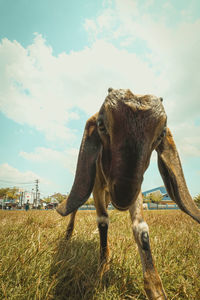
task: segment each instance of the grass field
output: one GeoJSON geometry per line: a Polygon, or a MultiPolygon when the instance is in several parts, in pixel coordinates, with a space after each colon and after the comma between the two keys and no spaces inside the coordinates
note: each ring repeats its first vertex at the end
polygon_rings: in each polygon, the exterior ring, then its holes
{"type": "MultiPolygon", "coordinates": [[[[143,287],[142,270],[139,256],[136,245],[133,239],[129,214],[115,211],[110,212],[109,238],[111,262],[110,270],[106,273],[100,282],[98,272],[99,242],[95,212],[78,212],[74,234],[71,241],[65,241],[64,237],[68,218],[62,218],[54,211],[0,211],[0,299],[18,299],[22,300],[33,299],[54,299],[58,300],[65,299],[113,299],[146,299],[143,287]]],[[[150,228],[152,250],[156,263],[159,272],[169,299],[200,299],[200,226],[187,216],[179,211],[159,211],[151,212],[145,211],[145,217],[150,228]]]]}

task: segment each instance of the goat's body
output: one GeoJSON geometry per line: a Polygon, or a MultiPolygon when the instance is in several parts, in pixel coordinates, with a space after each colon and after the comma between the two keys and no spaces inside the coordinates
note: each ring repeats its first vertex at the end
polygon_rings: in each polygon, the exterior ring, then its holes
{"type": "MultiPolygon", "coordinates": [[[[143,199],[141,191],[134,202],[130,205],[129,210],[132,223],[133,234],[138,247],[140,255],[143,268],[144,283],[144,287],[147,295],[149,299],[157,299],[162,300],[167,299],[159,276],[154,264],[151,252],[149,240],[149,230],[147,225],[143,218],[143,199]]],[[[100,156],[97,161],[97,169],[95,182],[93,192],[94,201],[96,209],[97,217],[97,223],[99,231],[100,239],[100,255],[101,277],[105,271],[108,267],[109,253],[109,248],[107,240],[107,234],[109,223],[109,219],[108,215],[107,210],[108,205],[111,200],[109,194],[109,187],[106,181],[106,176],[102,168],[103,164],[100,156]]]]}
{"type": "MultiPolygon", "coordinates": [[[[147,223],[143,220],[143,199],[141,191],[136,200],[129,208],[130,216],[132,223],[133,234],[139,250],[140,255],[143,268],[144,283],[144,287],[147,295],[149,299],[167,300],[167,298],[164,291],[161,280],[154,264],[151,252],[149,240],[149,231],[147,223]]],[[[102,166],[101,155],[97,158],[96,169],[96,174],[95,181],[93,189],[93,194],[94,202],[96,210],[97,218],[97,224],[99,232],[100,242],[100,278],[109,268],[109,252],[108,239],[109,217],[107,211],[108,205],[111,201],[109,194],[109,189],[104,172],[102,166]]],[[[75,217],[77,210],[70,215],[70,220],[67,229],[66,235],[67,239],[71,237],[73,231],[74,225],[75,217]]]]}
{"type": "Polygon", "coordinates": [[[109,251],[107,238],[109,223],[109,217],[107,211],[108,203],[111,202],[118,210],[129,210],[132,223],[133,234],[138,247],[143,268],[144,286],[148,299],[155,300],[162,300],[167,299],[159,276],[154,264],[150,247],[148,226],[143,218],[141,186],[143,179],[143,175],[148,167],[152,151],[156,150],[158,154],[158,161],[159,169],[168,192],[172,199],[178,204],[181,209],[195,220],[200,223],[200,213],[192,199],[187,188],[178,154],[171,132],[166,126],[166,115],[162,103],[162,99],[151,95],[139,96],[133,94],[128,90],[114,90],[110,89],[109,94],[103,104],[99,112],[92,117],[87,121],[80,149],[75,179],[68,200],[60,205],[57,210],[61,215],[65,216],[71,213],[70,220],[67,229],[66,237],[70,238],[73,231],[75,218],[77,210],[88,198],[92,191],[93,193],[97,216],[97,223],[99,231],[100,241],[100,255],[101,277],[108,267],[108,259],[109,251]]]}

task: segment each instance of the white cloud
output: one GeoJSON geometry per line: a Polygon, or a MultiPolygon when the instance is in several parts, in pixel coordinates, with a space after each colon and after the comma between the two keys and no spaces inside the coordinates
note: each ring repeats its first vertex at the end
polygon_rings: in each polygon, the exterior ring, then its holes
{"type": "Polygon", "coordinates": [[[64,151],[59,151],[48,148],[41,147],[37,147],[34,152],[27,152],[21,151],[19,155],[25,159],[33,162],[40,163],[53,163],[58,164],[63,167],[66,168],[74,175],[76,165],[78,156],[78,149],[72,148],[69,149],[64,151]]]}
{"type": "MultiPolygon", "coordinates": [[[[77,107],[89,114],[95,113],[101,105],[106,95],[108,87],[119,88],[128,88],[137,93],[151,93],[164,97],[164,103],[169,119],[169,127],[173,127],[176,133],[178,144],[182,141],[179,127],[181,123],[191,124],[193,119],[199,116],[200,107],[199,94],[200,73],[198,66],[200,55],[200,42],[199,38],[200,26],[200,20],[192,21],[188,19],[184,21],[181,13],[176,23],[169,26],[170,20],[164,13],[157,14],[155,19],[148,9],[153,7],[155,1],[138,1],[127,0],[108,1],[109,5],[104,4],[105,10],[95,19],[86,19],[85,28],[93,39],[90,46],[80,51],[68,53],[62,53],[56,57],[53,53],[52,49],[45,41],[42,36],[37,34],[32,44],[25,48],[17,42],[4,39],[0,45],[0,108],[3,113],[17,122],[29,125],[45,133],[47,139],[63,139],[69,141],[75,137],[75,132],[71,131],[67,122],[71,119],[77,119],[78,115],[73,112],[73,108],[77,107]],[[142,48],[135,46],[139,40],[147,46],[142,48]]],[[[196,132],[190,131],[189,136],[196,150],[200,147],[200,140],[195,140],[196,132]]],[[[37,157],[43,153],[39,147],[34,153],[21,153],[25,158],[37,157]]],[[[180,150],[186,153],[199,153],[191,147],[180,150]]],[[[171,4],[167,6],[175,16],[176,12],[172,2],[165,2],[171,4]]]]}
{"type": "MultiPolygon", "coordinates": [[[[190,9],[190,17],[184,20],[182,14],[174,7],[172,2],[166,2],[165,5],[171,12],[167,14],[161,9],[160,13],[155,16],[152,11],[148,12],[148,1],[144,2],[126,0],[124,1],[117,0],[112,2],[112,9],[109,5],[98,18],[89,21],[93,21],[93,28],[87,27],[91,34],[95,26],[95,32],[94,39],[103,39],[115,44],[118,40],[118,44],[127,48],[129,53],[133,53],[138,41],[145,43],[146,48],[140,44],[136,50],[136,62],[142,61],[146,67],[146,70],[132,59],[131,55],[126,56],[130,63],[131,68],[136,74],[140,72],[148,76],[142,80],[142,75],[137,81],[136,76],[131,76],[133,82],[129,83],[126,75],[121,83],[127,82],[131,88],[134,86],[136,90],[140,89],[142,93],[148,91],[148,93],[153,93],[163,97],[165,106],[168,116],[169,127],[173,128],[177,138],[177,143],[181,152],[185,155],[192,155],[199,156],[200,140],[197,138],[200,127],[193,125],[195,118],[199,118],[200,105],[199,96],[199,92],[200,72],[198,66],[200,58],[200,41],[199,37],[200,27],[200,18],[196,20],[192,19],[192,12],[190,9]],[[104,20],[104,16],[107,22],[99,24],[99,19],[104,20]],[[185,137],[183,137],[179,128],[183,130],[185,137]]],[[[150,6],[155,4],[151,1],[150,6]]],[[[119,52],[123,53],[123,49],[119,52]]]]}
{"type": "Polygon", "coordinates": [[[78,118],[77,114],[73,113],[73,108],[77,107],[90,114],[94,114],[99,108],[106,95],[108,87],[131,87],[135,90],[142,91],[149,90],[155,81],[154,74],[147,64],[141,60],[133,53],[119,50],[111,44],[102,40],[96,41],[90,48],[86,48],[79,52],[73,52],[69,54],[63,53],[57,57],[53,56],[51,47],[47,46],[44,39],[39,35],[37,35],[32,45],[24,48],[16,41],[12,42],[4,38],[0,46],[0,58],[1,68],[0,75],[1,79],[0,106],[1,111],[16,122],[27,124],[45,133],[47,138],[52,139],[63,138],[61,139],[70,140],[74,137],[74,133],[67,126],[67,121],[78,118]]]}
{"type": "Polygon", "coordinates": [[[1,67],[0,76],[0,83],[1,87],[0,98],[0,107],[1,111],[16,122],[29,125],[45,133],[47,138],[52,139],[58,138],[70,140],[74,137],[74,133],[67,128],[67,121],[78,118],[78,115],[69,110],[73,107],[73,102],[70,98],[70,93],[63,91],[65,87],[65,81],[61,80],[63,73],[60,60],[52,55],[52,49],[46,45],[44,39],[39,35],[37,35],[33,44],[24,49],[17,41],[12,42],[4,38],[0,46],[0,63],[1,67]]]}
{"type": "Polygon", "coordinates": [[[175,143],[177,144],[179,153],[180,152],[180,157],[200,157],[200,134],[199,136],[200,130],[200,126],[194,124],[194,122],[190,121],[184,122],[184,121],[171,127],[172,132],[174,136],[175,143]]]}
{"type": "Polygon", "coordinates": [[[5,163],[0,165],[0,182],[6,183],[7,182],[11,184],[9,185],[20,185],[32,183],[34,184],[35,179],[39,179],[42,184],[46,185],[50,184],[47,180],[43,178],[31,171],[28,171],[22,172],[12,166],[7,163],[5,163]]]}
{"type": "MultiPolygon", "coordinates": [[[[122,46],[128,46],[131,53],[130,46],[134,48],[135,44],[138,40],[145,43],[147,47],[146,49],[145,58],[151,66],[154,72],[158,75],[155,81],[158,87],[157,91],[167,96],[170,102],[174,102],[176,105],[167,104],[170,113],[174,119],[178,117],[179,119],[188,115],[188,111],[196,116],[200,108],[200,104],[198,94],[199,90],[200,74],[198,67],[198,63],[200,58],[200,42],[199,38],[200,26],[200,18],[195,21],[183,21],[179,13],[175,14],[175,9],[171,3],[166,2],[173,10],[174,18],[170,19],[170,14],[167,15],[161,12],[155,19],[152,12],[150,13],[146,10],[148,1],[142,4],[140,1],[132,1],[128,0],[122,1],[117,0],[112,2],[115,4],[113,9],[107,8],[98,18],[88,21],[93,22],[93,27],[95,27],[95,37],[111,41],[116,44],[116,37],[122,46]],[[106,22],[99,23],[99,19],[106,20],[106,22]],[[175,17],[179,17],[179,21],[174,21],[175,17]]],[[[137,59],[141,56],[138,50],[137,59]]],[[[92,31],[92,27],[87,29],[92,31]]],[[[144,80],[143,85],[147,84],[144,80]]]]}

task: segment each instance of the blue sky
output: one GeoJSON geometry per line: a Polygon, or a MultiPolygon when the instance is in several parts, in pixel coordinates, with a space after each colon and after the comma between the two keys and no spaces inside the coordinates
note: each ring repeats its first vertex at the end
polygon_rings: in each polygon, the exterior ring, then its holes
{"type": "MultiPolygon", "coordinates": [[[[39,179],[39,185],[42,197],[56,192],[69,193],[73,181],[77,156],[85,122],[93,114],[98,111],[106,96],[108,87],[119,88],[129,88],[136,94],[148,93],[162,96],[168,117],[168,124],[173,133],[180,155],[187,183],[193,197],[200,192],[199,182],[200,170],[200,107],[199,94],[200,74],[199,70],[200,54],[200,2],[196,0],[191,1],[125,0],[84,1],[50,0],[36,1],[24,0],[0,0],[0,124],[1,128],[0,167],[0,186],[16,186],[23,187],[28,191],[34,187],[34,180],[39,179]]],[[[163,184],[157,168],[156,154],[153,154],[151,164],[145,175],[143,190],[150,189],[163,184]]]]}

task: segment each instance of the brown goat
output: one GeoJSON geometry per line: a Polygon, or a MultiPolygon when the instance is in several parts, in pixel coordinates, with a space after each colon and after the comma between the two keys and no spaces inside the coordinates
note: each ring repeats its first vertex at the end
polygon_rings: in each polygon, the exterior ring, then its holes
{"type": "Polygon", "coordinates": [[[149,165],[151,155],[153,150],[156,150],[158,154],[158,166],[167,190],[170,196],[184,212],[200,223],[200,213],[192,199],[187,188],[182,169],[180,160],[172,135],[166,124],[167,118],[162,103],[162,99],[151,95],[135,95],[129,90],[118,90],[108,89],[109,93],[104,102],[99,112],[92,117],[87,121],[80,149],[75,178],[73,186],[67,201],[62,202],[57,210],[61,215],[65,216],[71,213],[71,217],[67,229],[67,239],[71,236],[73,230],[75,217],[77,210],[88,198],[92,191],[97,213],[97,222],[99,230],[100,240],[100,250],[101,272],[102,275],[108,266],[108,251],[107,235],[109,220],[107,212],[107,206],[110,201],[119,210],[129,210],[133,227],[133,232],[139,251],[143,268],[144,286],[148,299],[167,299],[161,280],[154,264],[150,248],[148,226],[143,218],[142,209],[142,201],[141,186],[144,174],[149,165]]]}

